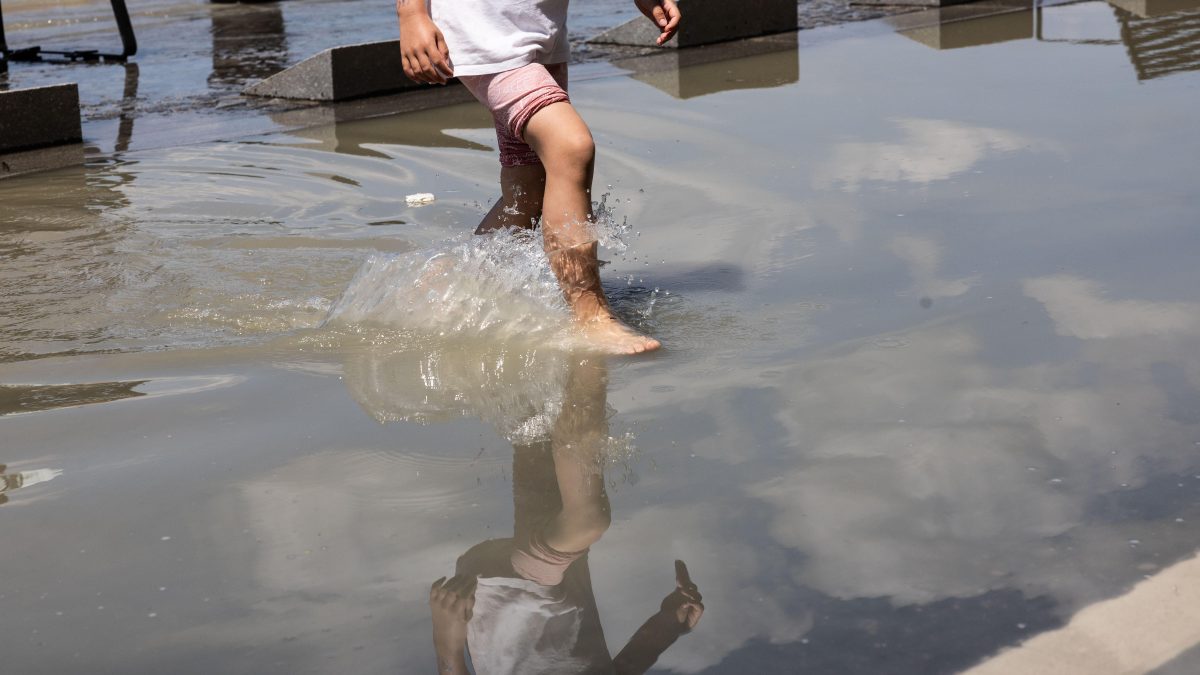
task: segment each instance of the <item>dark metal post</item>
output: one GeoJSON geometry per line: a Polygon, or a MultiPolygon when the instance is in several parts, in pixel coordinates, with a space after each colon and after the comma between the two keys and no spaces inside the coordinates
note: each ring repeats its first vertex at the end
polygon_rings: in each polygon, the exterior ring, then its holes
{"type": "Polygon", "coordinates": [[[123,46],[122,59],[135,55],[138,47],[136,37],[132,26],[127,8],[124,0],[111,0],[111,3],[123,46]]]}
{"type": "Polygon", "coordinates": [[[0,57],[6,56],[8,51],[4,29],[3,15],[2,4],[0,4],[0,57]]]}
{"type": "Polygon", "coordinates": [[[122,46],[122,54],[110,54],[102,53],[97,50],[71,50],[67,51],[43,50],[37,46],[12,50],[8,48],[4,31],[2,9],[0,9],[0,57],[5,61],[40,61],[43,55],[61,56],[71,61],[79,59],[87,61],[95,61],[100,59],[124,62],[127,58],[136,54],[138,45],[126,5],[126,0],[110,0],[114,16],[120,35],[122,46]]]}

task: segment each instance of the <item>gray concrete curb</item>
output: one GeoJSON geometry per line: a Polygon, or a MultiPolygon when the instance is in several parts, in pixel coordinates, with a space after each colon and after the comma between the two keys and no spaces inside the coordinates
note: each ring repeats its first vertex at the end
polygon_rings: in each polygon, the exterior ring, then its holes
{"type": "MultiPolygon", "coordinates": [[[[798,7],[795,0],[738,0],[734,2],[727,0],[676,0],[684,19],[676,36],[662,48],[678,49],[796,30],[799,26],[798,7]]],[[[623,45],[644,47],[653,45],[660,34],[660,29],[644,17],[639,17],[591,38],[590,43],[623,45]]]]}
{"type": "Polygon", "coordinates": [[[325,50],[244,89],[244,94],[262,97],[322,101],[341,101],[431,87],[411,80],[404,75],[398,39],[340,46],[325,50]]]}
{"type": "Polygon", "coordinates": [[[74,83],[32,88],[0,91],[0,154],[4,154],[82,141],[82,129],[78,88],[74,83]]]}

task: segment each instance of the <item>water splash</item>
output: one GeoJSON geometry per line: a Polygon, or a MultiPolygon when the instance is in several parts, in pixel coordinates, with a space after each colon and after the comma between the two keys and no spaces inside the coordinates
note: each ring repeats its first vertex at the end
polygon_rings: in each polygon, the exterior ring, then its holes
{"type": "Polygon", "coordinates": [[[379,422],[405,421],[426,424],[438,423],[460,418],[475,417],[489,423],[512,442],[528,442],[547,438],[561,409],[570,352],[526,346],[514,347],[510,344],[459,340],[421,346],[370,348],[349,353],[343,366],[345,383],[352,396],[364,410],[379,422]]]}
{"type": "Polygon", "coordinates": [[[621,254],[627,252],[628,246],[625,240],[632,228],[625,216],[617,221],[616,207],[608,205],[609,192],[601,196],[599,201],[592,203],[594,215],[594,234],[601,247],[615,253],[621,254]]]}
{"type": "MultiPolygon", "coordinates": [[[[341,327],[359,331],[368,328],[398,330],[440,337],[520,338],[541,341],[551,339],[564,347],[570,346],[570,314],[542,247],[540,232],[513,229],[482,235],[463,234],[419,250],[395,255],[376,254],[369,257],[330,312],[324,326],[335,329],[341,327]]],[[[594,205],[593,235],[610,252],[620,253],[628,249],[623,238],[630,228],[625,218],[618,221],[604,194],[594,205]]]]}
{"type": "Polygon", "coordinates": [[[568,328],[569,313],[536,234],[523,231],[504,231],[482,236],[465,234],[417,251],[396,255],[371,255],[330,312],[326,326],[373,327],[407,330],[440,336],[471,335],[490,337],[537,337],[560,336],[568,328]]]}

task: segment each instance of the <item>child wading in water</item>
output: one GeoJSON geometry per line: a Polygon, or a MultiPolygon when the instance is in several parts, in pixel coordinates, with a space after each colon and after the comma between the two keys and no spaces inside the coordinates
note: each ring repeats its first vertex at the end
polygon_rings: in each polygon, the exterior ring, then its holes
{"type": "MultiPolygon", "coordinates": [[[[454,75],[492,112],[500,150],[502,196],[480,223],[476,234],[510,227],[533,228],[541,217],[544,248],[581,332],[593,347],[612,354],[633,354],[659,349],[660,341],[636,332],[613,315],[600,282],[591,200],[595,148],[589,129],[572,106],[566,93],[569,46],[565,28],[568,0],[397,0],[404,73],[416,82],[443,84],[454,75]]],[[[633,0],[637,6],[660,30],[659,45],[674,37],[681,16],[673,0],[633,0]]]]}

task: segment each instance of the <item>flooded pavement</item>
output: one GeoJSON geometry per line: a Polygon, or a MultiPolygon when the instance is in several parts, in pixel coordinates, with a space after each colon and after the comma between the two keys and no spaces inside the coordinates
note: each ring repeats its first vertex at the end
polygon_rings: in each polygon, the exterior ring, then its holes
{"type": "MultiPolygon", "coordinates": [[[[1196,110],[1200,100],[1195,4],[1119,6],[1092,1],[962,24],[880,22],[801,32],[797,45],[735,60],[578,81],[571,90],[600,147],[596,183],[609,212],[605,278],[619,313],[665,342],[661,354],[611,360],[571,351],[561,335],[564,312],[530,241],[467,235],[495,197],[496,163],[490,120],[474,104],[223,142],[122,153],[111,161],[0,182],[0,435],[4,669],[22,673],[162,673],[428,672],[435,669],[429,591],[437,578],[484,570],[481,617],[535,604],[559,618],[539,655],[641,663],[659,653],[658,672],[889,673],[1196,672],[1200,638],[1200,302],[1196,110]],[[559,535],[591,544],[549,595],[505,576],[531,531],[553,514],[573,514],[559,535]],[[676,589],[679,560],[704,597],[696,628],[670,644],[659,607],[676,589]],[[405,207],[404,195],[434,192],[432,206],[405,207]]],[[[501,663],[503,655],[481,648],[475,663],[501,663]]]]}
{"type": "MultiPolygon", "coordinates": [[[[243,96],[243,89],[330,47],[398,38],[398,26],[393,4],[336,0],[230,3],[201,0],[140,0],[129,7],[139,49],[127,63],[67,63],[63,58],[48,56],[44,62],[0,62],[0,90],[78,82],[85,144],[89,157],[247,136],[315,125],[313,115],[360,119],[402,110],[431,107],[429,103],[414,103],[414,96],[384,97],[338,105],[243,96]]],[[[105,0],[7,0],[3,7],[8,46],[14,49],[87,50],[118,54],[122,48],[110,3],[105,0]]],[[[607,60],[651,52],[656,50],[587,44],[588,39],[639,14],[630,0],[589,0],[571,5],[568,28],[576,79],[595,71],[607,72],[607,60]]],[[[892,7],[850,7],[840,0],[811,0],[798,10],[801,28],[862,20],[910,10],[892,7]]]]}
{"type": "MultiPolygon", "coordinates": [[[[151,0],[129,4],[129,11],[140,49],[128,63],[65,63],[60,57],[32,63],[0,61],[0,90],[79,82],[85,141],[94,154],[168,146],[271,131],[282,125],[262,113],[309,108],[313,103],[258,99],[241,95],[243,88],[323,50],[340,45],[397,38],[398,28],[394,4],[351,2],[347,0],[306,0],[302,2],[220,3],[203,0],[151,0]]],[[[121,43],[110,5],[106,0],[8,0],[3,7],[7,42],[12,49],[40,46],[45,50],[98,50],[104,53],[120,53],[121,43]]],[[[624,0],[592,0],[572,6],[571,35],[579,60],[589,58],[584,40],[637,14],[635,6],[624,0]]]]}

